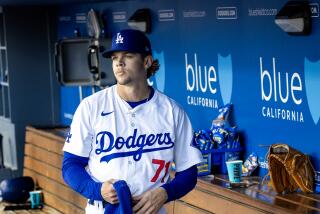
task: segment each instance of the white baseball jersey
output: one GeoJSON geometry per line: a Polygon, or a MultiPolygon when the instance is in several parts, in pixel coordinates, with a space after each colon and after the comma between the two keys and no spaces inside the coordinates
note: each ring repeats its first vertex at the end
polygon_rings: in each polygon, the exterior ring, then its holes
{"type": "Polygon", "coordinates": [[[100,91],[86,98],[81,102],[76,111],[70,129],[70,137],[65,143],[63,150],[76,155],[84,157],[89,157],[87,171],[92,178],[96,181],[101,182],[111,179],[121,179],[126,181],[133,196],[139,195],[151,189],[159,187],[163,184],[168,181],[171,167],[171,163],[175,163],[176,171],[182,171],[202,161],[202,156],[199,150],[191,146],[193,135],[192,127],[188,116],[176,102],[155,89],[154,95],[149,101],[138,106],[132,109],[128,103],[120,98],[115,85],[100,91]]]}

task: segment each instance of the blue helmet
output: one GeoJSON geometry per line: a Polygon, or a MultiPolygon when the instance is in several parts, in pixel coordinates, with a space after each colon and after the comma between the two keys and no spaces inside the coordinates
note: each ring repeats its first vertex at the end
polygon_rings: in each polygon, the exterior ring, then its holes
{"type": "Polygon", "coordinates": [[[32,178],[27,176],[22,176],[24,177],[19,177],[10,179],[6,179],[1,182],[0,185],[0,196],[2,199],[4,201],[12,203],[22,203],[26,202],[29,197],[29,192],[34,190],[35,186],[34,182],[32,178]]]}

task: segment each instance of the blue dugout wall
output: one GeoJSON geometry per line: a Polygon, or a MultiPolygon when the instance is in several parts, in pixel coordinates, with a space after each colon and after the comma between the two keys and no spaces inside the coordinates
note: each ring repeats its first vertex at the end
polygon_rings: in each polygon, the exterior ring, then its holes
{"type": "MultiPolygon", "coordinates": [[[[220,1],[202,0],[198,1],[144,0],[138,1],[123,1],[108,3],[82,4],[64,6],[59,9],[58,24],[58,38],[64,37],[73,38],[75,29],[79,29],[80,33],[86,37],[86,13],[92,8],[99,12],[107,24],[105,30],[107,35],[111,35],[121,29],[128,28],[127,20],[138,8],[150,8],[152,12],[152,32],[148,35],[152,42],[154,57],[159,59],[161,66],[157,74],[150,79],[150,83],[156,88],[173,98],[181,104],[189,115],[195,130],[210,128],[212,120],[217,116],[219,107],[231,102],[234,106],[231,117],[231,125],[236,125],[243,136],[242,143],[246,150],[245,157],[252,152],[258,153],[262,174],[266,165],[265,155],[270,144],[280,142],[286,143],[303,152],[310,155],[316,169],[320,171],[320,142],[318,136],[320,132],[320,34],[319,1],[309,2],[312,13],[312,33],[308,36],[295,36],[289,35],[280,29],[274,22],[275,16],[287,1],[275,0],[220,1]]],[[[79,103],[79,87],[61,87],[61,121],[65,124],[70,124],[72,115],[79,103]]],[[[90,87],[82,87],[83,96],[89,96],[92,92],[90,87]]]]}

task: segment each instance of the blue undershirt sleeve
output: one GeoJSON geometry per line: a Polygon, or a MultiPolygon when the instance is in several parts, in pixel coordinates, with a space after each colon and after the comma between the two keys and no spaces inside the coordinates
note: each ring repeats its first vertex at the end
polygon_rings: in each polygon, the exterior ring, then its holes
{"type": "Polygon", "coordinates": [[[103,201],[103,199],[101,195],[101,189],[102,183],[98,182],[95,182],[90,176],[85,169],[88,163],[89,158],[79,156],[66,152],[64,152],[64,156],[62,166],[62,173],[64,180],[71,188],[85,197],[91,200],[98,200],[103,201]]]}
{"type": "Polygon", "coordinates": [[[180,172],[176,172],[175,176],[173,180],[161,186],[166,190],[168,197],[166,203],[180,198],[182,197],[192,190],[195,186],[197,182],[197,166],[195,165],[185,170],[180,172]]]}

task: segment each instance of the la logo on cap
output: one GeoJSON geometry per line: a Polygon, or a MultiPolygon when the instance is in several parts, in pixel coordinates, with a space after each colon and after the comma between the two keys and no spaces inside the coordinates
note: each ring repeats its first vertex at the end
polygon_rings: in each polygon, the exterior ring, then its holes
{"type": "Polygon", "coordinates": [[[116,44],[121,43],[123,43],[123,38],[120,33],[117,33],[117,37],[115,41],[116,41],[116,44]]]}

